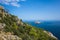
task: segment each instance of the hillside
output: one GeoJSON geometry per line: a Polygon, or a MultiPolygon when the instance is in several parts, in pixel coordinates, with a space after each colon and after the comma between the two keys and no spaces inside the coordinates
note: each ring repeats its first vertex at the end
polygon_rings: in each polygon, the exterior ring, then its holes
{"type": "MultiPolygon", "coordinates": [[[[3,32],[3,38],[5,34],[7,36],[7,35],[10,35],[10,37],[8,36],[7,38],[5,37],[6,40],[9,40],[8,37],[10,38],[10,40],[13,40],[12,34],[15,37],[16,36],[21,39],[18,39],[18,40],[57,40],[57,38],[55,36],[53,36],[53,34],[51,34],[51,33],[40,28],[40,29],[39,28],[36,28],[26,23],[23,22],[22,19],[20,19],[17,16],[14,16],[15,15],[9,14],[9,12],[5,11],[5,9],[2,8],[0,8],[0,36],[2,35],[3,32]],[[10,38],[11,36],[12,38],[10,38]],[[1,11],[2,10],[2,11],[1,11]]],[[[0,37],[0,40],[2,37],[0,37]]],[[[17,40],[17,39],[14,39],[14,40],[17,40]]]]}

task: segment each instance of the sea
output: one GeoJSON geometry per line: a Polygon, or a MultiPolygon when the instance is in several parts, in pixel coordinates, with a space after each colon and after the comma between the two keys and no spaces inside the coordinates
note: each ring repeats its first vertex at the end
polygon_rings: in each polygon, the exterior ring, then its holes
{"type": "Polygon", "coordinates": [[[36,21],[24,21],[30,25],[35,26],[33,27],[41,28],[52,33],[52,34],[58,38],[58,40],[60,40],[60,21],[38,21],[41,23],[38,24],[34,22],[36,21]]]}

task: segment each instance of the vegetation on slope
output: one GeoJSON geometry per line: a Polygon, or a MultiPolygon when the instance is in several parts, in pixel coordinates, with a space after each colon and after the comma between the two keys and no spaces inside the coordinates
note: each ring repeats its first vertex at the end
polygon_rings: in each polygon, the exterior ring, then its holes
{"type": "MultiPolygon", "coordinates": [[[[2,16],[0,16],[1,20],[0,18],[0,23],[4,23],[5,24],[5,28],[4,26],[3,31],[7,33],[7,32],[11,32],[13,35],[17,35],[18,36],[23,40],[56,40],[56,39],[50,36],[44,32],[44,30],[33,27],[32,26],[27,24],[21,21],[23,20],[19,19],[18,18],[18,17],[7,13],[7,14],[6,16],[6,12],[4,15],[5,15],[4,19],[2,16]]],[[[0,15],[1,15],[1,14],[0,13],[0,15]]]]}

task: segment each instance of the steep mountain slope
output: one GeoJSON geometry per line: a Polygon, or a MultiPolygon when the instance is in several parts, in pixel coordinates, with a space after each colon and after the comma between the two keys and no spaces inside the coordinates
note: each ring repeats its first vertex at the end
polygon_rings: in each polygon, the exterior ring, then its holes
{"type": "MultiPolygon", "coordinates": [[[[7,33],[8,33],[8,32],[11,33],[11,35],[15,35],[21,38],[21,39],[18,40],[57,40],[57,38],[56,37],[52,36],[52,34],[49,32],[42,29],[36,28],[26,23],[25,23],[20,19],[17,16],[14,16],[14,15],[10,14],[8,12],[4,11],[4,14],[2,14],[3,12],[1,11],[2,13],[0,13],[0,32],[4,32],[5,34],[4,35],[7,33]]],[[[0,33],[1,35],[2,33],[0,33]]],[[[1,10],[1,9],[0,9],[1,10]]],[[[4,10],[4,9],[3,10],[4,10]]],[[[9,35],[10,35],[10,34],[9,35]]],[[[16,39],[15,40],[16,40],[16,39]]]]}

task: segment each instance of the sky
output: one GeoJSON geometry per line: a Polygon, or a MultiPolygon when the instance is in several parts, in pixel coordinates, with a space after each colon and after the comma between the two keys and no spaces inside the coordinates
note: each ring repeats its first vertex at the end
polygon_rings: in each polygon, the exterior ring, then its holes
{"type": "Polygon", "coordinates": [[[25,20],[60,20],[60,0],[0,0],[0,6],[2,6],[10,12],[8,13],[10,13],[19,17],[20,19],[25,20]]]}

